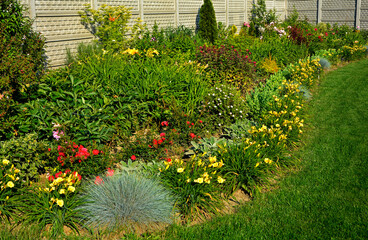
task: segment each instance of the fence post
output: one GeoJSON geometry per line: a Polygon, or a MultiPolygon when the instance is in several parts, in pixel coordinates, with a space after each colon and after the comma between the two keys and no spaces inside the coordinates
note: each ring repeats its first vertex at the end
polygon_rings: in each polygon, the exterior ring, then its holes
{"type": "Polygon", "coordinates": [[[318,0],[317,3],[317,24],[321,22],[322,16],[322,0],[318,0]]]}
{"type": "Polygon", "coordinates": [[[145,0],[138,0],[139,2],[139,16],[142,21],[143,23],[144,21],[144,6],[143,1],[145,0]]]}
{"type": "Polygon", "coordinates": [[[361,0],[356,0],[356,4],[355,19],[355,28],[360,27],[360,23],[361,11],[361,0]]]}
{"type": "Polygon", "coordinates": [[[98,6],[97,0],[91,0],[91,5],[92,9],[93,9],[97,10],[98,6]]]}
{"type": "Polygon", "coordinates": [[[32,20],[34,20],[32,24],[33,30],[36,31],[38,30],[35,28],[37,28],[35,19],[36,17],[36,13],[35,0],[29,0],[29,18],[32,20]]]}
{"type": "Polygon", "coordinates": [[[284,19],[285,21],[288,15],[288,1],[286,0],[284,0],[284,19]]]}
{"type": "Polygon", "coordinates": [[[229,0],[225,0],[225,22],[226,26],[229,26],[229,9],[228,4],[229,6],[229,0]]]}
{"type": "Polygon", "coordinates": [[[175,0],[175,26],[178,27],[179,25],[179,0],[175,0]]]}

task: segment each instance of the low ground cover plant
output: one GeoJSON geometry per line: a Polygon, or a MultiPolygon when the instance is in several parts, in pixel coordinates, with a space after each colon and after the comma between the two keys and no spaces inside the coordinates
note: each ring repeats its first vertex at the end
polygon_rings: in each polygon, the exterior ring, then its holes
{"type": "MultiPolygon", "coordinates": [[[[28,61],[34,63],[35,68],[23,73],[4,70],[3,77],[31,76],[32,82],[24,88],[17,86],[19,94],[9,88],[0,88],[0,111],[3,127],[0,131],[0,217],[10,222],[18,220],[24,224],[36,224],[43,235],[48,229],[50,237],[63,236],[65,226],[77,233],[85,227],[91,236],[129,228],[134,229],[141,224],[170,223],[177,220],[188,223],[220,213],[228,197],[239,188],[251,195],[263,187],[278,169],[294,164],[290,152],[297,144],[304,127],[303,108],[310,95],[309,89],[313,87],[326,65],[363,58],[367,53],[364,40],[359,31],[345,26],[313,25],[292,15],[283,23],[279,23],[272,12],[266,12],[263,1],[258,1],[254,18],[243,26],[238,35],[236,27],[217,26],[220,31],[212,38],[206,38],[185,27],[160,29],[156,23],[152,31],[139,22],[133,28],[133,38],[126,38],[129,9],[104,6],[96,11],[87,7],[82,19],[93,31],[100,40],[92,45],[80,47],[77,55],[68,57],[68,66],[51,72],[39,79],[43,72],[37,57],[40,51],[28,61]]],[[[6,51],[17,46],[18,42],[14,40],[3,46],[6,51]]],[[[15,28],[16,36],[23,31],[15,28]]]]}

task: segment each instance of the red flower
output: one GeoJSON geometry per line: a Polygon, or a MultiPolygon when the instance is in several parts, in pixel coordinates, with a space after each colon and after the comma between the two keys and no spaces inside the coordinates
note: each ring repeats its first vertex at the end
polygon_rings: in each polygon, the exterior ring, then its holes
{"type": "Polygon", "coordinates": [[[61,152],[59,152],[59,156],[61,156],[66,157],[65,153],[61,152]]]}
{"type": "Polygon", "coordinates": [[[103,179],[99,176],[97,176],[95,180],[95,184],[98,185],[102,184],[103,183],[103,179]]]}
{"type": "Polygon", "coordinates": [[[185,122],[189,125],[190,125],[190,122],[189,121],[185,122]]]}
{"type": "Polygon", "coordinates": [[[328,36],[328,33],[326,31],[325,36],[328,36]]]}
{"type": "Polygon", "coordinates": [[[168,122],[166,121],[164,121],[160,123],[162,124],[160,125],[164,126],[168,126],[168,122]]]}
{"type": "Polygon", "coordinates": [[[51,148],[48,148],[48,151],[51,151],[51,148]]]}
{"type": "Polygon", "coordinates": [[[50,182],[54,180],[54,177],[53,176],[49,176],[48,179],[50,182]]]}
{"type": "Polygon", "coordinates": [[[203,121],[201,120],[198,121],[201,123],[203,123],[203,121]]]}
{"type": "Polygon", "coordinates": [[[159,142],[158,143],[159,145],[163,143],[163,140],[161,139],[157,141],[159,142]]]}
{"type": "Polygon", "coordinates": [[[69,169],[65,170],[65,174],[69,174],[71,171],[72,170],[69,169]]]}
{"type": "Polygon", "coordinates": [[[59,152],[62,147],[59,145],[58,144],[57,150],[58,150],[59,152]]]}
{"type": "Polygon", "coordinates": [[[152,148],[152,146],[150,145],[147,146],[150,148],[152,148]]]}
{"type": "Polygon", "coordinates": [[[317,31],[317,28],[313,29],[316,31],[317,31]]]}
{"type": "Polygon", "coordinates": [[[191,133],[189,134],[191,138],[195,138],[197,136],[193,133],[191,133]]]}
{"type": "Polygon", "coordinates": [[[134,155],[132,155],[131,158],[131,160],[134,160],[132,161],[136,160],[136,156],[134,155]]]}
{"type": "Polygon", "coordinates": [[[191,123],[192,127],[194,124],[195,123],[191,123]]]}
{"type": "Polygon", "coordinates": [[[165,137],[166,134],[165,133],[161,133],[160,135],[161,137],[165,137]]]}
{"type": "Polygon", "coordinates": [[[95,149],[92,151],[93,155],[98,155],[99,154],[99,150],[95,149]]]}
{"type": "Polygon", "coordinates": [[[59,172],[55,174],[55,178],[61,177],[63,173],[60,171],[59,172]]]}
{"type": "Polygon", "coordinates": [[[172,160],[169,158],[167,158],[167,162],[171,162],[172,160]]]}
{"type": "Polygon", "coordinates": [[[107,171],[106,176],[113,176],[114,172],[114,170],[110,168],[108,168],[107,171]]]}
{"type": "Polygon", "coordinates": [[[157,145],[158,143],[156,139],[153,140],[153,145],[157,145]]]}

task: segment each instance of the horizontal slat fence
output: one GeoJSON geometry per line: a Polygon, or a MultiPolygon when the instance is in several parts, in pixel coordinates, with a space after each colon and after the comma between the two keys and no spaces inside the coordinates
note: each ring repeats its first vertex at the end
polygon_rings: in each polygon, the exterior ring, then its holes
{"type": "MultiPolygon", "coordinates": [[[[198,17],[199,10],[204,0],[19,0],[28,7],[27,13],[34,21],[34,29],[42,33],[46,38],[46,50],[48,58],[49,67],[56,67],[64,65],[67,48],[74,52],[80,43],[89,42],[94,38],[84,27],[80,22],[80,17],[77,12],[83,10],[85,4],[90,3],[95,10],[103,4],[115,6],[122,5],[132,8],[132,20],[140,17],[150,28],[156,22],[162,27],[182,25],[195,28],[198,17]]],[[[368,0],[266,0],[266,5],[268,10],[275,9],[280,19],[284,19],[293,9],[294,5],[302,17],[305,16],[312,22],[325,22],[343,24],[347,24],[351,26],[359,26],[363,29],[368,29],[368,0]]],[[[217,21],[223,23],[228,26],[233,25],[240,27],[244,22],[250,20],[252,5],[256,0],[212,0],[215,9],[217,21]]]]}

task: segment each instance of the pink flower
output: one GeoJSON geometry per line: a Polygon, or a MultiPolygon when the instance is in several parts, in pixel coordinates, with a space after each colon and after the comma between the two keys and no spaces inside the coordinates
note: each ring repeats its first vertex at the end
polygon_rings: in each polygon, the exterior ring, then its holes
{"type": "Polygon", "coordinates": [[[108,168],[107,171],[106,176],[113,176],[114,172],[114,170],[110,168],[108,168]]]}
{"type": "Polygon", "coordinates": [[[99,150],[95,149],[92,151],[93,155],[98,155],[99,154],[99,150]]]}
{"type": "Polygon", "coordinates": [[[97,185],[99,185],[103,183],[103,179],[99,176],[97,176],[94,183],[97,185]]]}
{"type": "Polygon", "coordinates": [[[59,140],[62,134],[63,136],[64,134],[61,130],[60,133],[57,129],[57,131],[53,131],[53,137],[57,140],[59,140]]]}
{"type": "Polygon", "coordinates": [[[132,161],[136,160],[136,156],[134,155],[132,155],[131,158],[131,160],[134,160],[132,161]]]}

